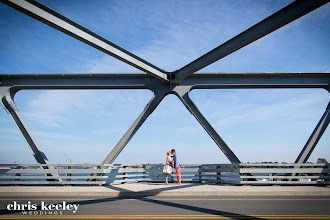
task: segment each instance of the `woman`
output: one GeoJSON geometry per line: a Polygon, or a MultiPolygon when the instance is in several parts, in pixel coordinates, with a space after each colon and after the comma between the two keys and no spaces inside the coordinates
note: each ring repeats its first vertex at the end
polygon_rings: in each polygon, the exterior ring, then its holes
{"type": "Polygon", "coordinates": [[[169,151],[168,150],[167,155],[166,164],[163,169],[163,174],[157,176],[158,179],[161,176],[165,176],[165,183],[167,186],[168,182],[168,174],[171,174],[172,172],[172,168],[171,164],[172,164],[171,152],[169,151]]]}

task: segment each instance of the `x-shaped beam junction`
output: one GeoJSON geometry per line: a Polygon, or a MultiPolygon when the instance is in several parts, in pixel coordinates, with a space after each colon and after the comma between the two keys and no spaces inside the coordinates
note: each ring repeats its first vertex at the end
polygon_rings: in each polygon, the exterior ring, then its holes
{"type": "MultiPolygon", "coordinates": [[[[44,74],[40,75],[18,74],[13,75],[5,74],[0,74],[0,96],[2,105],[11,116],[30,148],[39,163],[47,163],[47,158],[40,150],[20,115],[13,99],[16,92],[22,89],[149,89],[153,91],[154,95],[143,111],[102,163],[112,163],[144,122],[167,94],[175,94],[198,121],[232,163],[241,163],[237,157],[226,144],[189,97],[189,92],[193,89],[247,88],[322,88],[330,91],[329,85],[330,79],[329,74],[325,73],[252,73],[248,74],[236,73],[222,73],[196,74],[195,72],[270,33],[302,16],[327,3],[329,0],[297,0],[255,25],[175,72],[167,72],[161,69],[67,18],[55,11],[34,0],[0,0],[3,3],[85,43],[118,59],[141,70],[147,74],[44,74]]],[[[309,156],[329,122],[327,113],[321,120],[321,132],[312,133],[313,147],[303,148],[304,154],[309,156]]]]}

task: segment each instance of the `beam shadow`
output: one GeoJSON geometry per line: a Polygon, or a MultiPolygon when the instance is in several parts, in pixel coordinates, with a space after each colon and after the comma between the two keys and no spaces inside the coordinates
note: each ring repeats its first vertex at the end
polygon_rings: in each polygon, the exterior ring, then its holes
{"type": "MultiPolygon", "coordinates": [[[[157,204],[173,207],[189,210],[194,211],[205,213],[212,215],[218,215],[218,216],[230,218],[235,219],[237,218],[242,219],[257,219],[261,220],[263,218],[258,218],[254,216],[243,215],[239,214],[222,211],[204,208],[193,206],[181,204],[154,199],[148,198],[147,197],[151,196],[155,196],[159,194],[161,192],[156,192],[153,190],[147,190],[145,191],[144,191],[147,195],[136,197],[136,200],[144,201],[152,203],[157,204]]],[[[186,186],[182,185],[173,187],[169,187],[158,189],[156,190],[166,191],[181,188],[185,188],[192,187],[199,184],[191,184],[186,186]]],[[[134,193],[133,191],[113,186],[106,186],[108,187],[117,190],[122,190],[125,192],[118,194],[123,196],[127,196],[127,193],[134,193]]]]}
{"type": "MultiPolygon", "coordinates": [[[[88,200],[71,202],[71,204],[87,205],[100,203],[116,201],[130,199],[135,199],[137,200],[165,206],[174,207],[181,209],[214,215],[221,217],[224,217],[232,219],[254,219],[261,220],[264,218],[258,218],[254,216],[245,215],[234,213],[224,211],[205,208],[194,206],[182,204],[154,199],[148,197],[152,196],[156,196],[160,192],[154,192],[154,190],[148,190],[144,191],[149,195],[131,197],[133,196],[127,196],[127,193],[133,194],[137,192],[113,186],[106,186],[116,190],[121,191],[118,197],[112,197],[88,200]]],[[[165,191],[174,189],[192,187],[197,184],[190,184],[192,185],[182,186],[169,187],[158,189],[159,190],[165,191]]],[[[22,212],[18,210],[16,211],[11,211],[4,209],[0,211],[0,215],[12,214],[22,212]]],[[[37,206],[37,210],[40,210],[41,206],[37,206]]],[[[62,203],[54,203],[55,205],[62,203]]]]}
{"type": "Polygon", "coordinates": [[[153,189],[142,191],[144,195],[140,196],[134,195],[137,194],[137,193],[141,195],[141,191],[136,192],[118,187],[112,185],[104,186],[104,187],[113,189],[120,192],[118,197],[135,196],[139,197],[152,196],[156,196],[161,192],[167,191],[175,189],[186,188],[192,187],[197,185],[199,184],[192,184],[188,185],[182,185],[172,186],[172,188],[169,184],[168,187],[166,187],[158,189],[153,189]],[[156,190],[158,191],[155,191],[156,190]]]}
{"type": "Polygon", "coordinates": [[[199,207],[188,205],[171,202],[158,200],[157,199],[143,198],[137,198],[137,200],[145,201],[148,202],[156,204],[168,206],[193,211],[204,213],[212,215],[215,215],[219,217],[224,217],[232,219],[238,219],[236,218],[243,219],[254,219],[261,220],[264,218],[257,218],[259,217],[245,215],[217,210],[199,207]]]}

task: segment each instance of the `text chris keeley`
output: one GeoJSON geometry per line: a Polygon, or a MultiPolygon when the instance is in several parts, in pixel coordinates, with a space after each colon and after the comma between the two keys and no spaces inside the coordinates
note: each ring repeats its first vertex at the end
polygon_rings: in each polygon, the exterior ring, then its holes
{"type": "Polygon", "coordinates": [[[54,211],[54,215],[55,214],[62,214],[62,211],[71,211],[74,213],[76,213],[78,209],[79,205],[80,204],[76,204],[66,203],[64,200],[63,202],[54,204],[50,203],[46,203],[45,201],[41,201],[40,205],[35,204],[30,201],[26,203],[21,204],[16,201],[12,201],[14,202],[7,205],[7,210],[12,211],[46,211],[43,213],[37,213],[40,214],[45,214],[54,211]],[[39,207],[40,209],[37,208],[39,207]]]}

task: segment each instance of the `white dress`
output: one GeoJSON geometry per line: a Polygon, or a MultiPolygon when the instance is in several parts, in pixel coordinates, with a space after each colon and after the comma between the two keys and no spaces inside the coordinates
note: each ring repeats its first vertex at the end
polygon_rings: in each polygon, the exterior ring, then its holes
{"type": "MultiPolygon", "coordinates": [[[[166,173],[171,174],[172,172],[172,166],[170,165],[165,165],[163,169],[163,173],[166,173]]],[[[172,160],[170,157],[169,164],[172,160]]]]}

